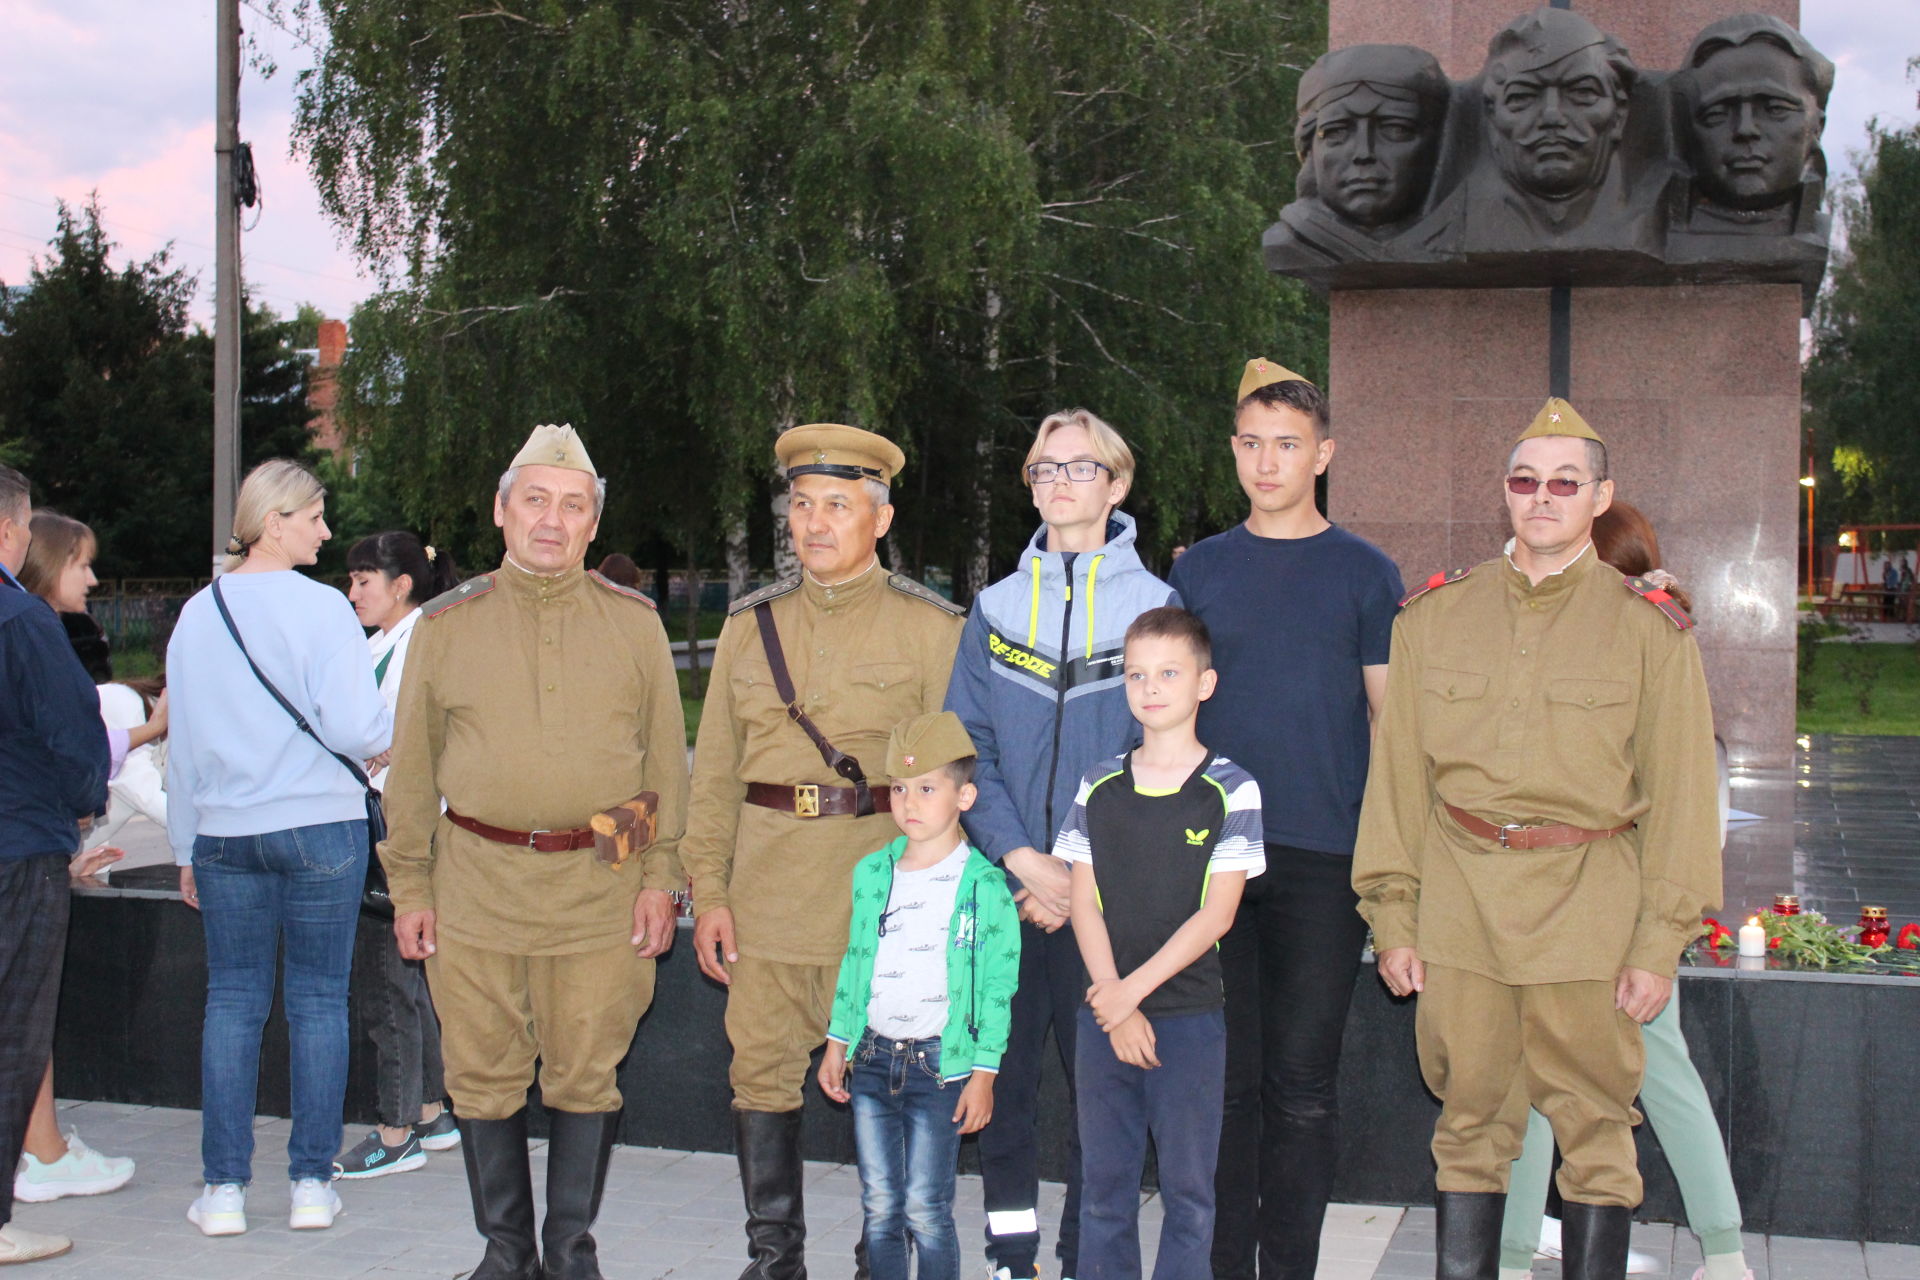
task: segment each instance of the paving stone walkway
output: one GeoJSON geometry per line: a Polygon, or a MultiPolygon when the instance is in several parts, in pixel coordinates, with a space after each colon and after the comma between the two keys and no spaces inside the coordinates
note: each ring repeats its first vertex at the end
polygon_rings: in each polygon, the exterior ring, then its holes
{"type": "MultiPolygon", "coordinates": [[[[330,1230],[293,1232],[287,1227],[285,1184],[271,1172],[282,1168],[289,1121],[263,1117],[257,1122],[256,1181],[249,1198],[250,1231],[240,1236],[208,1240],[184,1219],[185,1209],[200,1188],[198,1111],[63,1101],[60,1118],[100,1150],[140,1162],[133,1183],[113,1195],[16,1206],[16,1219],[26,1228],[68,1234],[77,1246],[65,1257],[18,1269],[17,1280],[143,1280],[147,1277],[238,1280],[272,1277],[458,1279],[478,1261],[482,1247],[472,1227],[462,1159],[457,1150],[436,1154],[417,1172],[339,1184],[346,1211],[330,1230]]],[[[732,1156],[621,1146],[614,1151],[597,1237],[608,1280],[736,1280],[745,1263],[736,1166],[732,1156]]],[[[1433,1275],[1431,1210],[1337,1204],[1329,1210],[1317,1280],[1426,1280],[1433,1275]]],[[[1757,1280],[1920,1280],[1920,1247],[1749,1236],[1748,1253],[1757,1280]]],[[[811,1271],[822,1280],[852,1275],[852,1251],[860,1229],[859,1184],[852,1166],[810,1163],[806,1198],[811,1271]]],[[[1700,1259],[1692,1234],[1667,1225],[1637,1225],[1633,1245],[1662,1261],[1654,1280],[1689,1280],[1700,1259]]],[[[955,1212],[971,1277],[985,1271],[978,1244],[984,1222],[979,1179],[962,1177],[955,1212]]],[[[1042,1183],[1041,1214],[1045,1241],[1054,1240],[1065,1188],[1042,1183]]],[[[1142,1198],[1142,1243],[1149,1260],[1157,1242],[1161,1207],[1151,1195],[1142,1198]]],[[[536,1193],[544,1182],[544,1142],[532,1144],[536,1193]]],[[[1536,1262],[1534,1280],[1560,1280],[1557,1263],[1536,1262]]]]}

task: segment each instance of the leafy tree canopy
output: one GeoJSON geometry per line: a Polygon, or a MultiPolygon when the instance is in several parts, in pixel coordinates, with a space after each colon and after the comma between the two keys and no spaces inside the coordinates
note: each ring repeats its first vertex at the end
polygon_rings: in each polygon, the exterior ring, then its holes
{"type": "Polygon", "coordinates": [[[1815,314],[1815,349],[1805,375],[1805,393],[1818,456],[1829,463],[1840,486],[1822,486],[1821,495],[1838,492],[1840,501],[1822,504],[1823,527],[1844,519],[1884,523],[1920,522],[1920,306],[1920,126],[1895,131],[1870,124],[1870,148],[1857,183],[1838,201],[1846,244],[1815,314]]]}
{"type": "MultiPolygon", "coordinates": [[[[0,290],[0,418],[6,451],[34,482],[36,501],[87,522],[99,538],[99,576],[203,576],[211,562],[212,341],[204,331],[188,329],[187,309],[196,283],[184,270],[171,266],[169,250],[113,268],[114,245],[101,226],[99,205],[91,200],[77,211],[62,204],[49,256],[35,264],[23,290],[0,290]]],[[[306,455],[305,366],[287,345],[288,327],[266,309],[247,306],[242,341],[242,457],[247,466],[269,457],[306,455]]]]}
{"type": "Polygon", "coordinates": [[[1261,269],[1257,236],[1291,192],[1293,83],[1324,38],[1323,11],[1311,0],[1126,0],[1100,7],[1035,0],[893,0],[799,5],[738,0],[299,0],[294,11],[328,37],[303,87],[298,131],[328,208],[389,286],[357,312],[342,404],[368,464],[389,476],[410,521],[472,565],[498,555],[487,511],[492,481],[533,422],[573,421],[611,482],[602,548],[668,545],[707,562],[752,519],[765,563],[773,435],[794,422],[835,419],[884,431],[908,450],[892,547],[904,566],[1002,571],[1035,522],[1017,468],[1039,417],[1082,404],[1116,424],[1142,457],[1133,508],[1160,547],[1222,526],[1242,508],[1223,437],[1238,367],[1254,351],[1324,370],[1324,318],[1302,289],[1261,269]]]}

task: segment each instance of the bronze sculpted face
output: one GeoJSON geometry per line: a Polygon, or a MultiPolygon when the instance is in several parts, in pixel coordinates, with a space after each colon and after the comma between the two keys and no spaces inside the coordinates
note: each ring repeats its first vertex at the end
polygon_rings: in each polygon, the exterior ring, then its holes
{"type": "Polygon", "coordinates": [[[1500,169],[1515,186],[1543,199],[1562,200],[1601,186],[1626,125],[1626,89],[1599,45],[1590,45],[1544,66],[1521,69],[1497,57],[1489,66],[1487,95],[1493,153],[1500,169]]]}
{"type": "Polygon", "coordinates": [[[1430,178],[1440,131],[1440,119],[1411,97],[1389,96],[1364,83],[1345,96],[1320,107],[1310,146],[1310,158],[1320,198],[1336,214],[1362,227],[1373,228],[1400,221],[1416,211],[1430,178]]]}
{"type": "Polygon", "coordinates": [[[1712,198],[1735,209],[1760,210],[1786,202],[1797,192],[1818,145],[1824,118],[1815,72],[1802,59],[1771,39],[1757,38],[1745,43],[1706,51],[1691,73],[1689,93],[1698,179],[1712,198]]]}

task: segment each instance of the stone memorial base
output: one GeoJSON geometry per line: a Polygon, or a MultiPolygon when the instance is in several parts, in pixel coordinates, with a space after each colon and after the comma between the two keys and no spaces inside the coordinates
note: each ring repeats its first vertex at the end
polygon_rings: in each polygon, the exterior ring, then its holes
{"type": "MultiPolygon", "coordinates": [[[[1640,507],[1657,529],[1666,566],[1692,595],[1720,734],[1735,765],[1784,766],[1793,751],[1800,424],[1799,289],[1792,285],[1570,289],[1567,397],[1609,443],[1616,494],[1640,507]]],[[[1339,450],[1329,476],[1329,515],[1393,556],[1410,585],[1439,570],[1476,564],[1497,555],[1509,534],[1500,485],[1511,444],[1549,394],[1550,290],[1335,291],[1331,296],[1331,395],[1339,450]]]]}

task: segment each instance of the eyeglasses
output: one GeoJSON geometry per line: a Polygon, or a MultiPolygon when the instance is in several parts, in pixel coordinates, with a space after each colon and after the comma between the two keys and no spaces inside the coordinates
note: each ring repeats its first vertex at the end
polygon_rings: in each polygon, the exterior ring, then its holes
{"type": "Polygon", "coordinates": [[[1580,481],[1558,477],[1543,480],[1537,477],[1513,475],[1506,477],[1506,488],[1516,495],[1526,496],[1535,494],[1544,482],[1549,494],[1558,497],[1573,497],[1584,486],[1598,483],[1598,480],[1580,481]]]}
{"type": "Polygon", "coordinates": [[[1062,471],[1073,482],[1091,482],[1098,478],[1100,471],[1111,471],[1105,464],[1092,460],[1080,459],[1064,463],[1042,462],[1028,465],[1025,469],[1031,483],[1037,485],[1053,483],[1062,471]]]}

